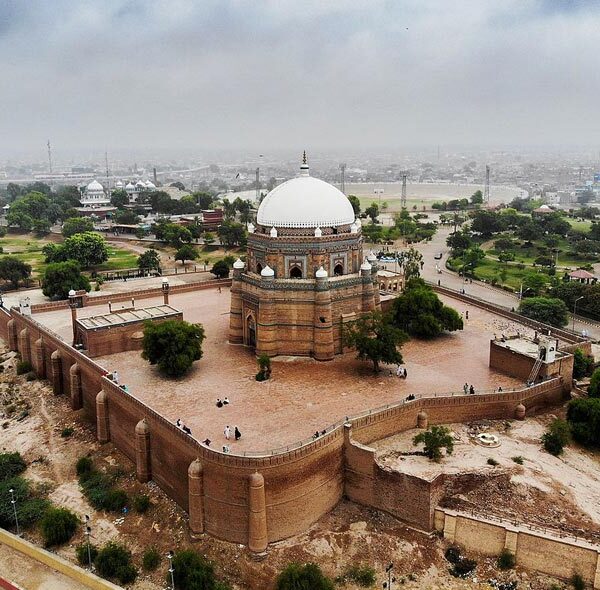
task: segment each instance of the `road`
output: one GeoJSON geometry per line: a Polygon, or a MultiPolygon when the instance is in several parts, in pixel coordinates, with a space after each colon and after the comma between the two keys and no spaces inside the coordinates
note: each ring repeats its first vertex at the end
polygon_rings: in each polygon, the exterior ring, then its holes
{"type": "MultiPolygon", "coordinates": [[[[510,309],[517,309],[519,304],[518,296],[479,281],[464,282],[462,277],[447,270],[445,264],[450,251],[446,244],[446,238],[453,231],[453,227],[440,226],[431,241],[417,244],[416,248],[422,253],[424,262],[422,277],[426,280],[432,282],[439,282],[443,286],[460,291],[464,288],[466,294],[471,295],[510,309]],[[442,259],[437,260],[433,257],[442,252],[442,259]],[[436,265],[440,268],[441,273],[437,272],[436,265]]],[[[584,330],[594,339],[600,339],[600,323],[583,318],[574,320],[574,329],[580,333],[584,330]]],[[[567,328],[571,329],[573,324],[571,315],[567,328]]],[[[388,268],[393,271],[393,265],[389,264],[388,268]]]]}

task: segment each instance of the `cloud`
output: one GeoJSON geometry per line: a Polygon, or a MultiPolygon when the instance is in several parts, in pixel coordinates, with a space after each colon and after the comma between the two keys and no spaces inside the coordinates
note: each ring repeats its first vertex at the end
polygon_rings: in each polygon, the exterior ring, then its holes
{"type": "Polygon", "coordinates": [[[51,137],[54,144],[84,148],[274,148],[302,146],[349,149],[420,144],[592,144],[600,130],[596,107],[600,89],[597,61],[597,37],[600,24],[600,8],[596,2],[545,0],[481,0],[315,1],[169,0],[10,1],[0,4],[0,69],[3,73],[0,116],[5,148],[34,149],[51,137]]]}

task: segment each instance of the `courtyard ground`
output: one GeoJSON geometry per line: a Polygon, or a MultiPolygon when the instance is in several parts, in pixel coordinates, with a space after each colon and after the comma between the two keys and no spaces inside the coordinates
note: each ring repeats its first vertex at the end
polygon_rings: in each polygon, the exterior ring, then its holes
{"type": "MultiPolygon", "coordinates": [[[[110,444],[100,446],[95,440],[93,427],[81,420],[81,412],[72,412],[63,396],[54,396],[48,383],[16,377],[10,366],[15,360],[9,358],[0,377],[2,400],[0,407],[0,448],[3,452],[19,450],[29,464],[24,476],[32,481],[58,505],[68,507],[80,516],[91,514],[92,540],[97,546],[111,540],[126,544],[132,550],[134,563],[139,567],[144,549],[154,545],[163,556],[171,549],[178,550],[191,547],[215,562],[218,575],[232,584],[234,590],[272,590],[277,573],[292,561],[318,563],[330,577],[340,575],[349,566],[357,563],[370,564],[377,572],[377,588],[382,586],[384,567],[392,561],[398,587],[414,590],[457,590],[490,588],[486,581],[490,577],[518,581],[521,590],[549,590],[552,579],[520,570],[498,574],[493,559],[474,556],[478,562],[475,578],[467,580],[455,579],[448,574],[449,565],[442,555],[446,545],[439,537],[422,534],[407,528],[389,515],[344,501],[303,534],[271,545],[264,561],[254,561],[244,547],[205,536],[193,544],[189,538],[185,514],[151,482],[143,485],[135,481],[133,465],[110,444]],[[151,497],[152,507],[144,516],[130,510],[127,514],[113,514],[94,511],[80,491],[76,478],[74,466],[77,457],[90,454],[98,468],[118,475],[117,485],[129,494],[144,493],[151,497]],[[61,431],[68,426],[75,429],[70,438],[61,438],[61,431]],[[22,410],[27,410],[27,415],[22,419],[22,410]]],[[[27,588],[36,588],[40,571],[0,547],[0,575],[27,588]]],[[[150,573],[142,571],[132,590],[158,590],[164,588],[167,563],[164,557],[157,571],[150,573]]],[[[74,560],[75,548],[83,539],[83,525],[71,542],[56,551],[65,558],[74,560]]],[[[41,543],[40,535],[33,529],[24,533],[28,540],[41,543]]],[[[54,586],[48,581],[39,589],[52,590],[69,586],[54,586]]],[[[347,584],[345,590],[357,590],[357,586],[347,584]]]]}
{"type": "MultiPolygon", "coordinates": [[[[403,354],[408,374],[407,380],[396,378],[395,367],[388,367],[375,376],[370,364],[356,360],[354,353],[338,356],[330,362],[321,363],[309,358],[283,357],[273,359],[271,380],[260,383],[254,379],[257,367],[253,350],[227,343],[230,298],[229,289],[212,289],[171,295],[169,304],[183,311],[185,320],[203,323],[206,333],[202,358],[185,377],[175,380],[162,378],[156,368],[141,360],[139,351],[124,352],[94,359],[108,371],[118,370],[120,383],[127,385],[129,392],[172,421],[181,418],[197,440],[211,439],[216,446],[224,443],[224,425],[238,426],[242,433],[241,441],[231,443],[231,453],[250,451],[257,452],[286,446],[311,437],[314,432],[344,418],[404,399],[409,394],[422,395],[454,393],[462,394],[464,382],[473,384],[477,393],[489,392],[501,386],[505,390],[522,385],[519,381],[489,369],[489,340],[495,334],[527,330],[479,308],[470,308],[464,330],[429,341],[412,340],[403,347],[403,354]],[[231,403],[222,409],[215,406],[216,399],[228,397],[231,403]]],[[[38,314],[34,318],[69,340],[71,333],[69,309],[38,314]]],[[[106,313],[106,306],[95,306],[79,310],[80,318],[106,313]]],[[[136,306],[141,307],[162,303],[162,297],[136,301],[136,306]]],[[[461,313],[468,309],[464,304],[455,300],[446,300],[461,313]]]]}

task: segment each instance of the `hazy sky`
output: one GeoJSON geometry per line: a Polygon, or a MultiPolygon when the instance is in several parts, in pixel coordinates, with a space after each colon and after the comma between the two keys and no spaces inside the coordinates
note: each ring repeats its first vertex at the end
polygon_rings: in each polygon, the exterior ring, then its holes
{"type": "Polygon", "coordinates": [[[344,148],[448,144],[568,144],[593,145],[600,143],[600,0],[397,0],[381,1],[319,0],[156,0],[0,0],[0,142],[3,150],[42,150],[47,139],[64,148],[217,148],[344,148]]]}

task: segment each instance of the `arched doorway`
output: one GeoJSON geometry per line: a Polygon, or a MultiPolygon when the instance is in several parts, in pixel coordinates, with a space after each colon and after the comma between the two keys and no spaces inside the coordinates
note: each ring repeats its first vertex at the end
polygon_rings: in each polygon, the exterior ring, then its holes
{"type": "Polygon", "coordinates": [[[302,277],[302,271],[300,267],[298,266],[293,266],[290,270],[290,278],[297,279],[301,279],[302,277]]]}
{"type": "Polygon", "coordinates": [[[340,263],[339,263],[335,265],[334,270],[334,276],[342,276],[344,272],[343,265],[340,263]]]}
{"type": "Polygon", "coordinates": [[[256,273],[260,275],[263,268],[261,264],[259,263],[257,263],[256,268],[256,273]]]}
{"type": "Polygon", "coordinates": [[[252,347],[256,347],[256,324],[253,315],[249,314],[246,321],[247,323],[247,330],[246,334],[247,338],[247,345],[252,347]]]}

